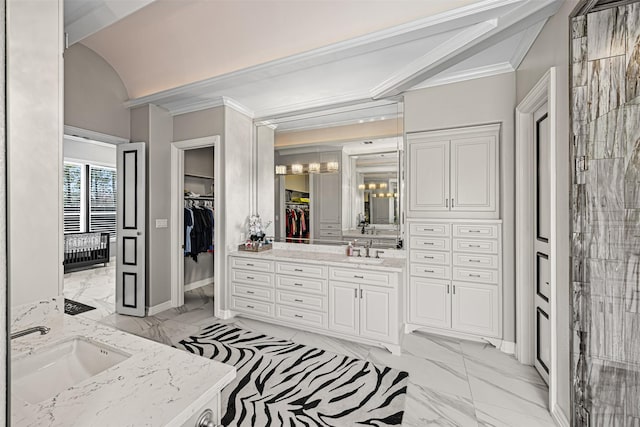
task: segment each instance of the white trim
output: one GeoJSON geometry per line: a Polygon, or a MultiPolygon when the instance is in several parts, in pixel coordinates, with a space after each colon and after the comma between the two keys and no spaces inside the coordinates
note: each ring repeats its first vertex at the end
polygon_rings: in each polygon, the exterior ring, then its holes
{"type": "MultiPolygon", "coordinates": [[[[173,142],[171,146],[171,219],[170,223],[171,245],[171,307],[178,307],[184,304],[184,255],[181,245],[183,238],[183,223],[184,219],[183,210],[183,204],[184,182],[182,178],[184,174],[184,150],[197,148],[214,147],[214,179],[218,188],[222,188],[221,171],[221,158],[220,135],[173,142]]],[[[219,248],[217,236],[221,233],[215,233],[216,239],[216,249],[214,253],[214,296],[214,316],[220,317],[221,306],[221,298],[217,297],[221,294],[221,278],[222,260],[220,259],[222,252],[219,248]]],[[[216,194],[214,201],[214,224],[221,224],[220,218],[221,206],[220,197],[216,194]]]]}
{"type": "Polygon", "coordinates": [[[130,142],[130,140],[123,138],[89,130],[67,125],[64,125],[64,137],[79,140],[86,140],[88,139],[95,143],[105,143],[111,145],[116,145],[130,142]]]}
{"type": "Polygon", "coordinates": [[[530,231],[534,229],[534,220],[531,196],[533,192],[534,179],[532,162],[533,154],[533,113],[547,102],[550,125],[550,158],[551,186],[550,195],[551,205],[550,230],[550,263],[551,307],[550,311],[551,325],[551,365],[549,371],[549,408],[556,408],[558,384],[557,326],[558,310],[557,299],[558,291],[557,264],[558,252],[556,199],[557,195],[557,158],[556,153],[557,139],[555,130],[558,122],[556,67],[551,67],[516,108],[516,285],[516,357],[523,364],[532,365],[534,361],[535,336],[533,283],[534,259],[533,237],[530,231]]]}
{"type": "Polygon", "coordinates": [[[172,304],[171,301],[167,301],[160,304],[153,306],[148,307],[147,310],[147,316],[152,316],[172,308],[172,304]]]}
{"type": "Polygon", "coordinates": [[[376,99],[384,98],[397,95],[425,80],[425,76],[429,71],[435,74],[445,70],[440,66],[450,59],[455,57],[468,50],[470,44],[493,31],[497,28],[497,19],[491,20],[475,24],[465,29],[454,35],[447,41],[437,46],[398,71],[370,90],[371,98],[376,99]],[[434,73],[433,69],[439,69],[434,73]]]}
{"type": "Polygon", "coordinates": [[[184,284],[184,290],[185,292],[200,288],[208,285],[214,282],[214,278],[208,278],[206,279],[205,279],[194,282],[188,284],[184,284]]]}
{"type": "Polygon", "coordinates": [[[570,423],[568,417],[560,407],[560,406],[556,404],[552,410],[551,412],[551,416],[557,426],[562,427],[570,427],[570,423]]]}
{"type": "Polygon", "coordinates": [[[513,355],[514,354],[515,354],[516,343],[515,342],[507,341],[502,341],[502,342],[499,349],[504,353],[513,355]]]}
{"type": "Polygon", "coordinates": [[[410,89],[411,91],[421,89],[455,83],[502,74],[516,71],[510,62],[499,63],[475,68],[458,72],[449,73],[441,77],[437,76],[422,83],[410,89]]]}
{"type": "Polygon", "coordinates": [[[232,98],[224,96],[217,96],[198,102],[192,102],[188,101],[185,105],[185,101],[165,104],[165,106],[170,112],[172,116],[174,116],[188,113],[222,106],[226,106],[252,118],[254,117],[254,112],[250,109],[232,98]]]}
{"type": "Polygon", "coordinates": [[[223,320],[227,320],[232,318],[236,316],[236,315],[233,311],[229,310],[219,310],[219,314],[218,317],[223,320]]]}

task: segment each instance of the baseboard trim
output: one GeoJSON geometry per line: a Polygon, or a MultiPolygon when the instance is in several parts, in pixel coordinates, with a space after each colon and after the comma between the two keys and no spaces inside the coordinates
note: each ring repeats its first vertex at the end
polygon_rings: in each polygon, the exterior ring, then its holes
{"type": "Polygon", "coordinates": [[[500,351],[507,354],[514,355],[515,355],[515,349],[516,345],[515,342],[503,341],[502,342],[500,346],[500,351]]]}
{"type": "Polygon", "coordinates": [[[208,278],[206,279],[205,279],[194,282],[187,284],[184,285],[184,292],[189,291],[208,285],[213,283],[214,282],[214,278],[208,278]]]}
{"type": "Polygon", "coordinates": [[[235,313],[229,310],[220,310],[219,313],[219,318],[223,320],[227,320],[232,318],[235,317],[235,313]]]}
{"type": "Polygon", "coordinates": [[[152,316],[159,313],[169,309],[173,307],[172,306],[171,300],[170,300],[163,303],[153,306],[148,307],[147,310],[147,314],[148,316],[152,316]]]}
{"type": "Polygon", "coordinates": [[[568,418],[562,409],[556,404],[551,412],[551,416],[557,426],[562,427],[570,427],[570,423],[568,418]]]}

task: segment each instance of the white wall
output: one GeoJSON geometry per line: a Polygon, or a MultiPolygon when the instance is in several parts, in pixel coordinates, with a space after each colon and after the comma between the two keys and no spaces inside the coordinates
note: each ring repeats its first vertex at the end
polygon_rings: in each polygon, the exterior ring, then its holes
{"type": "Polygon", "coordinates": [[[501,204],[500,213],[503,223],[503,336],[506,341],[515,342],[515,273],[514,266],[515,236],[514,232],[515,224],[514,164],[515,160],[514,135],[514,118],[516,95],[515,72],[490,77],[408,92],[405,96],[405,126],[406,132],[424,131],[498,122],[502,123],[500,146],[500,159],[501,179],[500,184],[501,204]]]}
{"type": "Polygon", "coordinates": [[[557,274],[555,280],[557,288],[557,335],[556,340],[559,368],[557,373],[558,387],[557,404],[568,418],[571,414],[570,403],[571,380],[570,375],[570,281],[569,274],[570,262],[569,239],[570,235],[569,218],[570,198],[569,200],[570,172],[569,146],[570,142],[569,125],[569,37],[569,15],[577,5],[577,0],[566,0],[560,9],[546,24],[530,50],[525,57],[516,74],[517,94],[517,102],[521,101],[545,73],[552,67],[557,67],[557,98],[558,116],[556,132],[556,154],[558,168],[555,172],[557,181],[556,191],[557,241],[555,245],[557,260],[557,274]]]}
{"type": "Polygon", "coordinates": [[[130,136],[130,111],[122,105],[129,98],[126,88],[116,71],[100,56],[92,50],[77,42],[64,52],[65,61],[64,84],[64,124],[109,135],[121,137],[128,140],[130,136]]]}
{"type": "MultiPolygon", "coordinates": [[[[6,130],[5,123],[6,117],[5,102],[0,102],[0,259],[6,260],[7,251],[6,244],[6,159],[5,155],[6,149],[6,130]]],[[[8,374],[7,329],[8,296],[7,275],[7,266],[6,262],[0,262],[0,382],[7,385],[9,380],[8,374]]],[[[5,77],[5,51],[6,45],[5,32],[0,30],[0,93],[5,93],[6,84],[5,77]]],[[[0,425],[7,425],[6,415],[7,393],[7,387],[0,387],[0,425]]],[[[5,22],[5,2],[0,2],[0,22],[5,22]]]]}
{"type": "Polygon", "coordinates": [[[8,0],[7,5],[7,116],[8,236],[8,277],[11,288],[11,303],[14,306],[58,296],[62,281],[62,207],[61,186],[63,117],[62,100],[63,63],[62,52],[62,1],[8,0]],[[38,196],[37,209],[30,209],[34,204],[34,195],[38,196]]]}

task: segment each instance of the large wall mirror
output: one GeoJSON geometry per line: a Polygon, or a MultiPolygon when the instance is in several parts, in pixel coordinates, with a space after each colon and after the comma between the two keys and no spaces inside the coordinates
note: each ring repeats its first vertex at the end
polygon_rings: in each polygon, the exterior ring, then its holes
{"type": "Polygon", "coordinates": [[[401,159],[403,128],[402,103],[385,103],[367,108],[350,108],[281,119],[268,123],[273,130],[274,160],[274,233],[276,241],[304,244],[343,244],[357,239],[360,244],[370,244],[377,247],[392,248],[402,247],[402,200],[401,159]]]}

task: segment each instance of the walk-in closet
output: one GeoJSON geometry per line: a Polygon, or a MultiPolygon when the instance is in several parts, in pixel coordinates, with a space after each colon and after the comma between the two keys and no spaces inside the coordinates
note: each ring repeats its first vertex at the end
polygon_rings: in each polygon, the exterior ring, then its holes
{"type": "Polygon", "coordinates": [[[214,207],[215,195],[214,164],[214,147],[206,147],[184,151],[184,240],[182,244],[184,249],[184,291],[186,292],[201,288],[207,296],[213,296],[214,270],[215,233],[214,207]]]}

